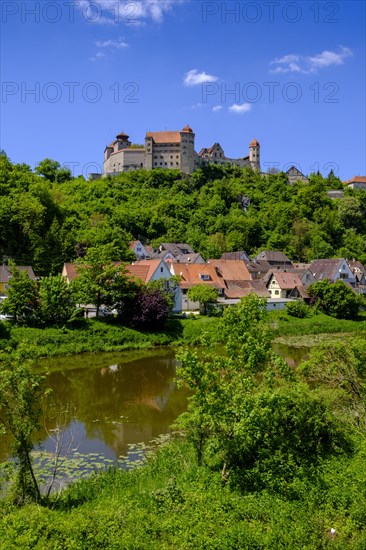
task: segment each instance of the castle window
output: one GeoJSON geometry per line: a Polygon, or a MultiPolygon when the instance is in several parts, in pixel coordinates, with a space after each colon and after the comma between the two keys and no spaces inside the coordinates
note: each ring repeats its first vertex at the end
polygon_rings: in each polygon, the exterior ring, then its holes
{"type": "Polygon", "coordinates": [[[179,166],[179,164],[180,163],[176,162],[176,165],[179,166]]]}

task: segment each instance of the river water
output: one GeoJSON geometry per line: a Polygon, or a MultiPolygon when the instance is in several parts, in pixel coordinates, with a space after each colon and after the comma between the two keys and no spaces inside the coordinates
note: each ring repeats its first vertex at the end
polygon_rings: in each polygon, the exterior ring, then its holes
{"type": "MultiPolygon", "coordinates": [[[[42,430],[38,435],[41,448],[48,453],[54,453],[56,443],[63,448],[61,452],[71,457],[94,457],[98,464],[115,462],[130,451],[132,445],[142,442],[147,443],[161,434],[167,433],[177,416],[187,408],[187,391],[177,388],[174,382],[176,364],[174,351],[169,349],[160,349],[147,352],[130,352],[126,353],[71,356],[50,359],[42,361],[40,369],[47,373],[46,386],[53,391],[42,405],[42,430]]],[[[304,356],[309,348],[292,348],[277,344],[275,351],[285,357],[290,365],[295,366],[304,356]]],[[[0,461],[5,459],[9,454],[9,441],[3,436],[0,440],[0,461]]]]}

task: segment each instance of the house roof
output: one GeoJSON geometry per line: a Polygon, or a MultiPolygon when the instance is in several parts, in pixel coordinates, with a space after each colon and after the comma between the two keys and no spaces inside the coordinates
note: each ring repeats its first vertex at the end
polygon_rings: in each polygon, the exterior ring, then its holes
{"type": "Polygon", "coordinates": [[[72,281],[76,279],[78,275],[77,268],[77,264],[69,263],[64,263],[63,269],[62,273],[64,277],[65,275],[69,281],[72,281]]]}
{"type": "Polygon", "coordinates": [[[310,265],[310,269],[314,276],[318,280],[322,280],[324,279],[333,280],[339,269],[344,259],[321,259],[319,260],[313,260],[310,265]]]}
{"type": "Polygon", "coordinates": [[[283,253],[284,252],[278,251],[265,250],[261,252],[253,259],[258,260],[265,260],[273,264],[275,263],[282,264],[287,264],[292,265],[292,264],[291,260],[283,253]]]}
{"type": "MultiPolygon", "coordinates": [[[[5,265],[4,266],[0,266],[0,282],[5,283],[7,283],[11,277],[11,272],[9,266],[5,265]]],[[[36,280],[35,273],[34,275],[33,268],[30,266],[16,266],[17,269],[21,271],[26,271],[31,279],[36,280]]]]}
{"type": "Polygon", "coordinates": [[[270,294],[262,280],[252,281],[226,281],[227,285],[227,289],[225,291],[225,296],[228,298],[241,298],[253,293],[257,294],[260,297],[270,297],[270,294]]]}
{"type": "Polygon", "coordinates": [[[175,262],[171,262],[171,270],[174,275],[179,275],[181,279],[179,286],[183,289],[188,289],[195,285],[204,284],[220,289],[226,288],[223,278],[218,275],[213,264],[183,264],[175,262]]]}
{"type": "Polygon", "coordinates": [[[146,283],[150,280],[149,276],[150,270],[149,266],[141,265],[137,264],[134,264],[126,266],[126,272],[132,277],[137,278],[146,283]]]}
{"type": "Polygon", "coordinates": [[[216,270],[216,273],[226,281],[243,281],[252,279],[248,269],[245,264],[242,260],[234,260],[216,259],[208,260],[208,263],[214,266],[216,270]]]}
{"type": "Polygon", "coordinates": [[[298,289],[303,286],[298,274],[296,273],[279,271],[272,272],[267,284],[267,288],[270,282],[274,277],[281,290],[289,290],[293,289],[297,287],[298,289]]]}
{"type": "Polygon", "coordinates": [[[180,143],[181,141],[181,133],[178,131],[160,131],[156,132],[147,132],[146,134],[146,138],[152,138],[153,140],[156,144],[165,143],[180,143]]]}
{"type": "Polygon", "coordinates": [[[354,260],[350,260],[347,262],[354,275],[356,272],[360,272],[365,274],[366,276],[366,268],[360,261],[354,260]]]}
{"type": "MultiPolygon", "coordinates": [[[[135,263],[130,266],[126,266],[128,272],[132,267],[132,273],[134,270],[136,274],[138,271],[135,267],[145,268],[146,272],[144,274],[144,278],[140,277],[145,283],[149,282],[160,265],[162,261],[161,259],[153,259],[149,260],[140,260],[139,262],[135,263]]],[[[141,269],[141,276],[144,272],[141,269]]]]}
{"type": "Polygon", "coordinates": [[[167,251],[171,252],[175,257],[182,254],[194,254],[194,250],[186,243],[161,243],[160,247],[164,250],[167,251]]]}
{"type": "Polygon", "coordinates": [[[191,254],[178,254],[175,259],[176,259],[177,262],[182,263],[195,263],[197,259],[201,258],[202,260],[202,256],[198,253],[195,253],[191,254]]]}
{"type": "Polygon", "coordinates": [[[344,182],[342,182],[346,185],[353,183],[365,183],[366,185],[366,176],[354,176],[353,178],[344,182]]]}
{"type": "Polygon", "coordinates": [[[248,269],[249,272],[255,274],[257,278],[258,277],[263,278],[268,272],[269,271],[273,269],[273,266],[265,260],[253,260],[251,261],[245,263],[245,264],[248,269]]]}
{"type": "Polygon", "coordinates": [[[245,251],[239,251],[235,252],[230,252],[222,254],[221,259],[226,260],[244,260],[249,262],[250,261],[248,256],[245,251]]]}

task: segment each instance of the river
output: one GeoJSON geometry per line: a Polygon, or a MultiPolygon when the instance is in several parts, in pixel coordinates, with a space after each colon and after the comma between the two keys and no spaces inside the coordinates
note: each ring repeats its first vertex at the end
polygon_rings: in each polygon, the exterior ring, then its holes
{"type": "MultiPolygon", "coordinates": [[[[177,388],[174,382],[176,364],[174,349],[160,349],[147,352],[128,352],[116,354],[110,353],[60,357],[45,360],[41,362],[41,370],[47,373],[45,385],[53,391],[42,404],[42,430],[38,435],[40,448],[51,454],[55,451],[55,443],[62,446],[61,455],[67,453],[68,457],[79,459],[83,457],[90,464],[106,465],[118,461],[120,457],[130,453],[134,459],[133,445],[141,442],[148,443],[161,434],[167,433],[177,416],[187,408],[187,391],[177,388]]],[[[291,366],[295,366],[304,356],[308,348],[292,348],[277,344],[275,351],[285,357],[291,366]]],[[[3,436],[0,441],[0,461],[5,459],[9,453],[9,441],[3,436]]]]}

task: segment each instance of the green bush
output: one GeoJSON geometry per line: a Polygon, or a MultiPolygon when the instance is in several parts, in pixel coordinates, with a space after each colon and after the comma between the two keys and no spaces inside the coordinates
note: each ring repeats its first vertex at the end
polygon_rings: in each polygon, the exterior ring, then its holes
{"type": "Polygon", "coordinates": [[[295,301],[293,302],[288,302],[286,305],[286,310],[287,314],[293,317],[300,318],[304,318],[309,316],[310,314],[310,308],[304,302],[300,301],[295,301]]]}

